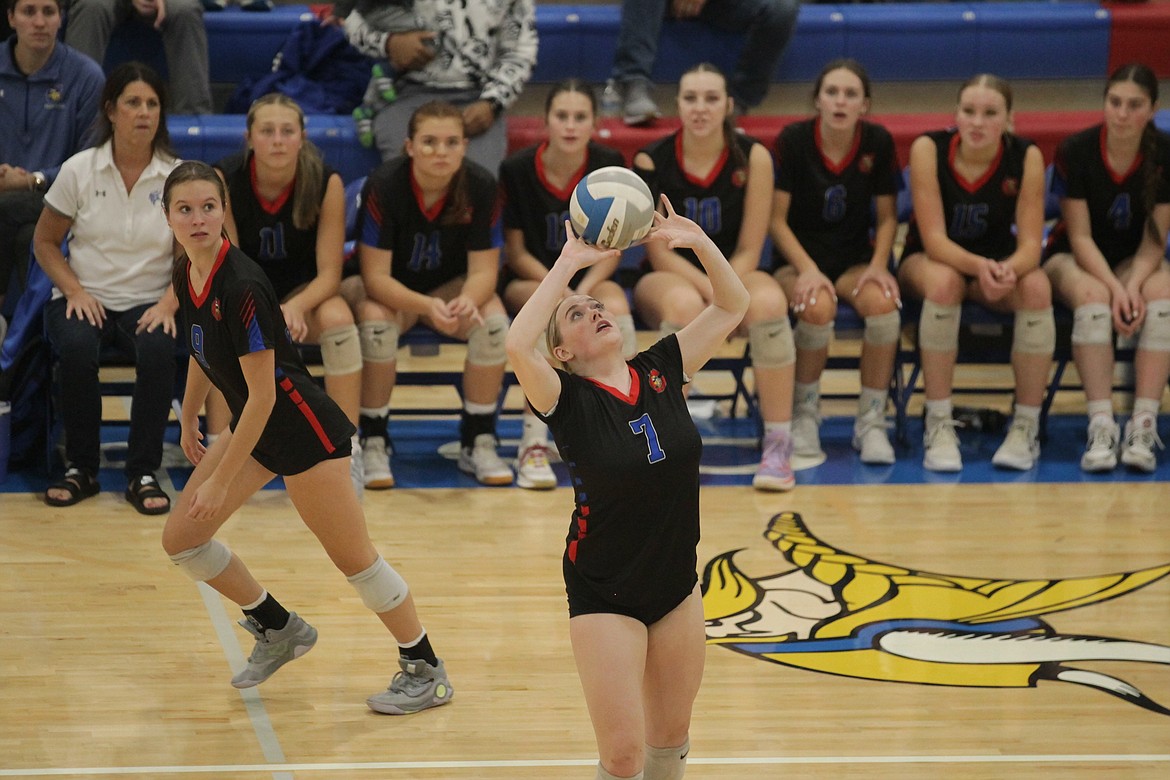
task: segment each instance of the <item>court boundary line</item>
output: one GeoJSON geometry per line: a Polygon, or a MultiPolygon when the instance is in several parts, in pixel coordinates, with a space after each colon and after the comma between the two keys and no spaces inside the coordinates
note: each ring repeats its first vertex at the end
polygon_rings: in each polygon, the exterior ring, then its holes
{"type": "MultiPolygon", "coordinates": [[[[0,777],[35,777],[64,776],[72,774],[97,775],[162,773],[167,774],[253,773],[459,769],[472,770],[490,768],[536,768],[596,766],[596,759],[580,759],[448,761],[350,762],[333,762],[188,766],[82,767],[31,769],[0,769],[0,777]]],[[[1032,755],[934,755],[912,756],[842,756],[690,757],[688,764],[716,766],[755,765],[867,765],[919,764],[1098,763],[1170,763],[1170,754],[1036,754],[1032,755]]]]}
{"type": "MultiPolygon", "coordinates": [[[[267,771],[272,773],[274,780],[293,780],[292,770],[283,769],[286,758],[257,686],[249,688],[239,689],[248,717],[264,757],[269,763],[266,769],[230,770],[226,771],[267,771]]],[[[204,582],[198,582],[198,589],[230,668],[233,673],[244,668],[246,660],[225,608],[220,594],[204,582]]]]}

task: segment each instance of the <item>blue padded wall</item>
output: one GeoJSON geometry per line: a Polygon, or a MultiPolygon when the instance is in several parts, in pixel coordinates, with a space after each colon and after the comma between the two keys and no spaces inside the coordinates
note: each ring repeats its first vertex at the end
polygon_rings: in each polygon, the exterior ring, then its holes
{"type": "MultiPolygon", "coordinates": [[[[168,118],[168,129],[177,152],[183,159],[197,159],[212,163],[244,149],[245,116],[241,115],[206,115],[202,116],[172,116],[168,118]]],[[[353,120],[350,116],[312,115],[307,118],[307,133],[310,140],[319,147],[327,163],[338,171],[346,183],[366,175],[381,162],[377,151],[363,147],[357,140],[353,120]]]]}
{"type": "Polygon", "coordinates": [[[1023,2],[1019,3],[981,3],[973,6],[977,31],[977,59],[980,69],[1007,78],[1102,78],[1108,69],[1110,38],[1110,14],[1095,3],[1062,2],[1058,3],[1023,2]]]}

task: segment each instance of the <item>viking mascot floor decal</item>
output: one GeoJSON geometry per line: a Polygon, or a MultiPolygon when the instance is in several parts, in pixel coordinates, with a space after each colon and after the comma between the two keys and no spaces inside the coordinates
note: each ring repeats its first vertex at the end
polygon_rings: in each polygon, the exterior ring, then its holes
{"type": "Polygon", "coordinates": [[[1141,588],[1169,574],[1170,564],[1131,572],[1072,579],[1036,580],[998,580],[936,574],[868,560],[833,548],[810,533],[799,514],[783,513],[773,517],[764,535],[795,568],[758,579],[748,576],[733,563],[734,551],[721,554],[707,564],[702,583],[708,641],[754,657],[802,669],[869,680],[937,685],[1012,688],[1034,687],[1042,680],[1075,683],[1104,691],[1154,712],[1170,716],[1170,711],[1121,679],[1067,665],[1087,661],[1129,661],[1170,664],[1170,646],[1093,636],[1061,635],[1040,616],[1109,600],[1141,588]]]}

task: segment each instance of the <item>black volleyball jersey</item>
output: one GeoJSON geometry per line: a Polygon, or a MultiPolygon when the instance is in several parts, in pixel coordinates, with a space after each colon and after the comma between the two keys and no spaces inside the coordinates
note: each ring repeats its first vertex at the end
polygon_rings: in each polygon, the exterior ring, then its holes
{"type": "MultiPolygon", "coordinates": [[[[1145,175],[1144,156],[1140,153],[1128,171],[1114,171],[1108,166],[1105,148],[1106,134],[1104,125],[1097,125],[1066,138],[1058,147],[1055,157],[1051,191],[1058,197],[1087,201],[1092,239],[1113,268],[1135,254],[1142,240],[1149,213],[1145,204],[1145,175]]],[[[1159,173],[1155,198],[1156,203],[1170,202],[1170,136],[1158,131],[1156,135],[1155,168],[1159,173]]],[[[1070,251],[1066,227],[1061,219],[1052,230],[1046,255],[1070,251]]]]}
{"type": "MultiPolygon", "coordinates": [[[[303,231],[293,225],[293,207],[295,183],[273,204],[262,203],[254,188],[253,158],[251,154],[241,153],[223,159],[214,165],[223,172],[227,184],[231,209],[237,228],[240,249],[263,269],[271,282],[278,299],[283,300],[296,288],[313,280],[316,276],[317,224],[303,231]]],[[[325,166],[321,197],[323,202],[329,178],[337,171],[325,166]]]]}
{"type": "Polygon", "coordinates": [[[259,266],[225,239],[202,295],[191,287],[188,260],[177,262],[174,282],[183,322],[188,332],[189,350],[214,386],[223,393],[233,416],[231,426],[233,430],[248,398],[248,387],[238,358],[250,353],[271,349],[275,352],[276,399],[268,422],[254,450],[268,457],[259,458],[265,466],[272,462],[305,463],[304,469],[330,456],[356,430],[340,409],[313,380],[291,340],[271,284],[259,266]]]}
{"type": "Polygon", "coordinates": [[[576,503],[567,537],[567,557],[586,581],[609,601],[632,606],[657,602],[663,595],[689,591],[696,581],[696,548],[699,538],[699,465],[702,443],[682,395],[683,369],[677,338],[671,334],[629,361],[632,382],[628,396],[594,381],[559,371],[562,387],[556,408],[545,418],[570,473],[576,503]]]}
{"type": "MultiPolygon", "coordinates": [[[[682,130],[642,149],[654,161],[655,171],[635,170],[646,180],[657,204],[660,194],[665,193],[676,211],[697,223],[712,239],[725,256],[730,257],[737,245],[743,217],[751,148],[759,141],[742,134],[735,133],[735,142],[743,155],[744,165],[735,165],[729,149],[725,148],[723,155],[703,181],[695,178],[683,171],[682,130]]],[[[679,248],[677,252],[698,267],[702,267],[693,251],[687,248],[679,248]]]]}
{"type": "MultiPolygon", "coordinates": [[[[960,137],[956,128],[924,134],[935,142],[937,153],[937,170],[944,217],[948,237],[969,252],[992,259],[1003,259],[1016,250],[1014,228],[1017,202],[1024,170],[1025,155],[1032,142],[1009,133],[1002,135],[999,153],[983,176],[977,181],[969,182],[956,175],[953,163],[960,137]]],[[[916,221],[912,217],[905,241],[903,257],[923,249],[916,221]]]]}
{"type": "Polygon", "coordinates": [[[585,162],[562,190],[548,182],[540,158],[548,142],[521,150],[505,159],[500,165],[500,185],[503,204],[503,225],[505,229],[517,229],[522,231],[526,250],[548,268],[552,268],[566,241],[565,228],[571,195],[578,182],[587,174],[602,167],[626,165],[620,151],[590,141],[588,145],[585,162]]]}
{"type": "Polygon", "coordinates": [[[869,260],[872,254],[873,197],[896,195],[901,186],[901,174],[892,137],[884,127],[864,121],[858,123],[852,147],[839,164],[834,164],[822,152],[819,117],[788,125],[777,137],[774,150],[775,188],[792,195],[786,221],[804,250],[821,267],[847,267],[869,260]]]}
{"type": "Polygon", "coordinates": [[[494,177],[483,167],[470,160],[464,160],[468,199],[466,211],[452,224],[440,224],[449,208],[450,193],[428,209],[424,208],[421,192],[411,172],[411,158],[403,156],[383,163],[370,174],[363,192],[363,208],[361,216],[360,241],[369,246],[392,252],[391,276],[415,292],[428,293],[448,281],[468,273],[468,252],[493,248],[492,225],[495,215],[497,187],[494,177]]]}

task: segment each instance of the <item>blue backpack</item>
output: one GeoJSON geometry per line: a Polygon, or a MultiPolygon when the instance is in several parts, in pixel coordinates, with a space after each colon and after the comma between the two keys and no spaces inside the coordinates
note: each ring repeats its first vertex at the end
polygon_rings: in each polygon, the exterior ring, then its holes
{"type": "Polygon", "coordinates": [[[26,286],[17,301],[8,332],[0,348],[0,400],[11,403],[10,460],[15,465],[27,464],[44,451],[48,410],[46,398],[49,392],[51,351],[43,336],[43,308],[51,297],[52,283],[36,261],[30,261],[26,286]]]}
{"type": "Polygon", "coordinates": [[[247,77],[241,81],[226,107],[226,113],[242,114],[247,112],[253,101],[271,92],[280,92],[294,99],[306,114],[348,114],[361,103],[370,78],[372,61],[350,45],[343,31],[337,26],[323,26],[316,20],[299,22],[274,58],[272,71],[259,77],[247,77]]]}

